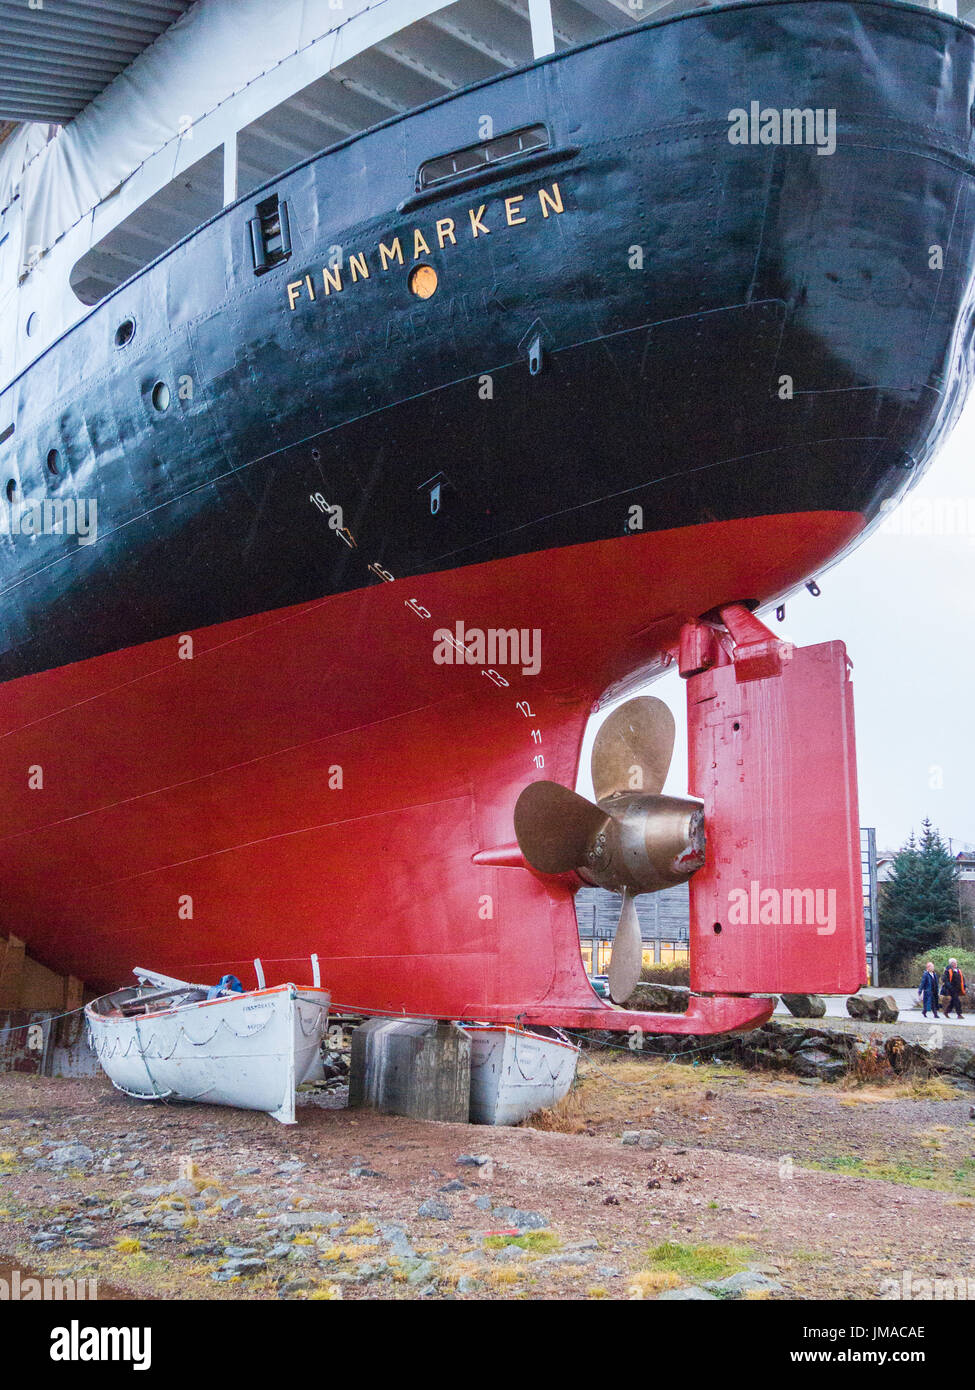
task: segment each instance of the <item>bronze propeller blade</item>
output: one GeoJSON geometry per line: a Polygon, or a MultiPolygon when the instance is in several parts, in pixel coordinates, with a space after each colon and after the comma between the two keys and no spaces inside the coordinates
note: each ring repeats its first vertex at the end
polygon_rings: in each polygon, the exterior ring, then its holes
{"type": "Polygon", "coordinates": [[[664,702],[654,697],[640,696],[626,702],[611,713],[598,730],[591,753],[591,767],[596,801],[600,803],[625,793],[657,794],[661,791],[667,776],[674,747],[675,725],[672,713],[664,702]]]}
{"type": "Polygon", "coordinates": [[[589,843],[606,821],[606,813],[590,802],[564,786],[550,781],[543,780],[529,784],[520,793],[514,809],[514,827],[518,844],[526,860],[539,872],[554,874],[571,871],[584,863],[589,843]]]}

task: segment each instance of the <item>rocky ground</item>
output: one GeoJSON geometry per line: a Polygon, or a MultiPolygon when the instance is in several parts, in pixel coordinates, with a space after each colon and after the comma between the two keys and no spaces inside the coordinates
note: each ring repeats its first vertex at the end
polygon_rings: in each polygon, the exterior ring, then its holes
{"type": "Polygon", "coordinates": [[[888,1079],[882,1084],[832,1083],[710,1061],[692,1064],[597,1050],[583,1056],[579,1083],[560,1108],[530,1127],[497,1129],[430,1123],[346,1110],[342,1092],[306,1097],[296,1128],[283,1128],[264,1115],[202,1106],[144,1105],[115,1092],[105,1079],[55,1080],[13,1075],[0,1078],[0,1265],[47,1275],[98,1277],[103,1289],[148,1298],[755,1298],[876,1298],[903,1276],[975,1278],[975,1123],[969,1118],[975,1093],[965,1078],[888,1079]]]}

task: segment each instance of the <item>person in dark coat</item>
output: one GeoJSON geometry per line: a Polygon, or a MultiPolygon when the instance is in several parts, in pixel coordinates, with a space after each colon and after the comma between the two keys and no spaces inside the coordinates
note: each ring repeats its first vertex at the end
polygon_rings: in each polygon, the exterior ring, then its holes
{"type": "Polygon", "coordinates": [[[952,1009],[956,1011],[958,1019],[962,1018],[961,998],[966,993],[963,976],[956,959],[951,958],[942,978],[942,995],[948,996],[947,1001],[944,1005],[945,1018],[948,1017],[952,1009]]]}
{"type": "Polygon", "coordinates": [[[933,962],[928,961],[922,977],[918,992],[921,1004],[923,1017],[927,1017],[928,1009],[932,1011],[935,1018],[939,1018],[939,1011],[938,1007],[940,990],[939,978],[933,962]]]}

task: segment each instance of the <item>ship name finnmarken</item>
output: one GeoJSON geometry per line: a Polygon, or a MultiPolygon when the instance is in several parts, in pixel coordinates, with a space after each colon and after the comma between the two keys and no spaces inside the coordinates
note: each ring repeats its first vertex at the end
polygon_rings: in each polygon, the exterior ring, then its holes
{"type": "MultiPolygon", "coordinates": [[[[403,266],[408,255],[414,262],[431,253],[432,243],[442,250],[458,244],[458,236],[474,240],[504,227],[518,227],[529,223],[528,211],[534,207],[534,201],[524,202],[529,195],[514,195],[503,199],[504,220],[493,227],[486,221],[487,204],[469,208],[465,218],[445,217],[437,220],[433,231],[427,234],[419,226],[386,242],[380,240],[371,254],[373,267],[378,262],[380,271],[387,271],[395,264],[403,266]]],[[[286,285],[289,308],[294,311],[301,300],[315,301],[321,293],[326,297],[371,276],[370,263],[365,251],[349,254],[346,280],[341,265],[322,266],[320,283],[310,273],[286,285]]],[[[536,191],[539,209],[544,220],[565,210],[559,183],[553,182],[550,189],[541,187],[536,191]]]]}

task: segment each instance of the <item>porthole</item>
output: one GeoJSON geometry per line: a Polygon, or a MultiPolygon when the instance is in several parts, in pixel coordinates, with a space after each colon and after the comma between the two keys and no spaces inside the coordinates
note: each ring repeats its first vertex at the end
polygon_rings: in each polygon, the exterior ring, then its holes
{"type": "Polygon", "coordinates": [[[117,328],[114,337],[115,346],[121,348],[128,344],[133,338],[135,331],[135,321],[131,318],[127,318],[120,323],[117,328]]]}
{"type": "Polygon", "coordinates": [[[15,479],[11,478],[6,482],[5,493],[8,503],[12,504],[15,500],[17,493],[17,484],[15,479]]]}
{"type": "Polygon", "coordinates": [[[159,412],[165,412],[169,407],[171,399],[171,394],[168,385],[162,381],[157,381],[152,389],[151,396],[152,405],[159,412]]]}
{"type": "Polygon", "coordinates": [[[31,312],[26,321],[25,330],[28,337],[33,337],[39,325],[39,320],[36,312],[31,312]]]}
{"type": "Polygon", "coordinates": [[[59,450],[53,448],[48,452],[46,462],[49,473],[55,477],[61,475],[61,456],[59,450]]]}
{"type": "Polygon", "coordinates": [[[411,270],[408,281],[409,288],[414,295],[425,300],[430,298],[436,291],[438,284],[438,278],[436,270],[431,265],[421,264],[411,270]]]}

